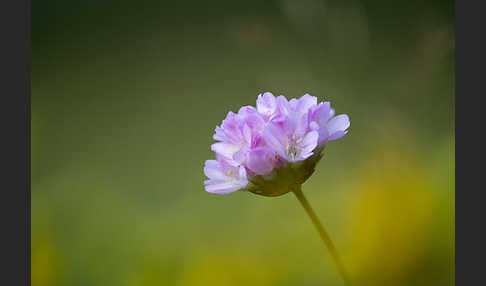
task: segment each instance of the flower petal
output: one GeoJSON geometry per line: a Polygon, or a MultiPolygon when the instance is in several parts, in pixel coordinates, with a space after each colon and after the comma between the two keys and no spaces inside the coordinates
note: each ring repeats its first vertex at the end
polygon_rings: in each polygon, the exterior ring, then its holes
{"type": "Polygon", "coordinates": [[[240,181],[246,185],[248,182],[247,178],[247,174],[244,166],[240,166],[238,171],[239,171],[238,173],[240,181]]]}
{"type": "Polygon", "coordinates": [[[329,118],[332,118],[335,114],[335,110],[332,108],[330,108],[329,115],[328,119],[329,118]]]}
{"type": "Polygon", "coordinates": [[[260,114],[256,113],[257,114],[252,114],[244,118],[244,123],[248,125],[253,132],[260,133],[263,129],[265,125],[265,121],[264,120],[260,114]]]}
{"type": "Polygon", "coordinates": [[[313,106],[317,105],[317,97],[312,96],[308,94],[305,94],[305,95],[299,98],[298,101],[296,108],[296,111],[300,113],[307,113],[308,110],[313,106]]]}
{"type": "Polygon", "coordinates": [[[233,158],[233,154],[239,150],[239,146],[238,146],[231,144],[222,142],[218,142],[211,145],[211,150],[218,154],[219,154],[229,159],[231,159],[233,158]]]}
{"type": "Polygon", "coordinates": [[[281,115],[285,116],[289,114],[290,110],[289,102],[285,96],[284,96],[281,95],[276,98],[277,105],[277,109],[280,116],[281,115]]]}
{"type": "Polygon", "coordinates": [[[250,170],[259,175],[264,175],[270,173],[273,169],[275,165],[275,151],[273,151],[269,148],[264,147],[260,147],[252,150],[249,154],[247,166],[250,170]]]}
{"type": "Polygon", "coordinates": [[[318,130],[319,134],[318,144],[322,144],[328,141],[329,135],[329,133],[327,129],[323,127],[322,127],[318,130]]]}
{"type": "Polygon", "coordinates": [[[232,159],[239,164],[245,164],[246,161],[248,156],[249,149],[247,146],[243,146],[240,150],[233,154],[232,159]]]}
{"type": "Polygon", "coordinates": [[[249,124],[244,124],[243,129],[243,137],[244,141],[240,142],[240,144],[244,144],[245,143],[250,144],[252,139],[252,129],[247,125],[249,124]]]}
{"type": "Polygon", "coordinates": [[[213,135],[213,139],[219,141],[224,141],[225,137],[225,135],[224,131],[221,127],[217,126],[216,126],[215,130],[215,134],[213,135]]]}
{"type": "Polygon", "coordinates": [[[221,180],[225,179],[225,175],[218,161],[214,160],[208,160],[205,162],[204,173],[209,179],[214,180],[221,180]]]}
{"type": "Polygon", "coordinates": [[[302,146],[301,155],[300,157],[306,158],[312,155],[312,151],[317,147],[319,137],[319,133],[316,131],[312,131],[308,133],[307,133],[303,139],[302,142],[302,146]]]}
{"type": "Polygon", "coordinates": [[[347,131],[338,131],[332,134],[332,135],[328,137],[328,141],[336,140],[342,137],[349,132],[347,131]]]}
{"type": "Polygon", "coordinates": [[[205,190],[210,193],[217,194],[221,195],[231,193],[241,189],[245,187],[230,181],[215,181],[213,182],[209,182],[209,183],[205,185],[205,190]]]}
{"type": "Polygon", "coordinates": [[[318,126],[317,122],[313,121],[309,123],[309,129],[312,130],[318,130],[319,128],[319,124],[318,126]]]}
{"type": "Polygon", "coordinates": [[[345,131],[350,125],[349,117],[345,114],[342,114],[330,119],[327,124],[327,128],[329,132],[329,134],[334,135],[332,134],[338,131],[345,131]]]}
{"type": "Polygon", "coordinates": [[[267,116],[272,116],[276,109],[276,100],[273,94],[269,92],[265,92],[263,95],[261,94],[258,96],[256,104],[257,106],[257,111],[261,114],[267,116]]]}
{"type": "Polygon", "coordinates": [[[331,102],[323,102],[322,105],[322,117],[319,119],[321,120],[320,123],[323,124],[329,120],[334,114],[334,110],[331,108],[330,103],[331,102]],[[331,109],[333,113],[331,115],[331,109]]]}
{"type": "Polygon", "coordinates": [[[291,110],[295,111],[297,107],[298,101],[297,99],[293,98],[289,101],[289,106],[291,110]]]}
{"type": "Polygon", "coordinates": [[[308,129],[308,120],[307,122],[308,117],[307,114],[295,114],[297,115],[295,123],[295,128],[294,130],[295,136],[299,138],[305,135],[308,129]]]}
{"type": "Polygon", "coordinates": [[[275,124],[272,123],[267,125],[263,132],[263,137],[268,147],[282,156],[285,157],[287,156],[285,152],[286,142],[285,144],[286,137],[281,128],[275,124]]]}
{"type": "Polygon", "coordinates": [[[251,106],[244,106],[239,109],[238,114],[239,115],[244,117],[257,113],[257,111],[255,107],[251,106]]]}

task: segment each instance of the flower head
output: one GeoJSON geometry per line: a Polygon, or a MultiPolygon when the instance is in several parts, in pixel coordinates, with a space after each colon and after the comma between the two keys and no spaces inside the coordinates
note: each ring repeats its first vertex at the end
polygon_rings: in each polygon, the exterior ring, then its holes
{"type": "Polygon", "coordinates": [[[211,148],[216,154],[217,160],[207,160],[204,169],[205,175],[210,179],[205,181],[205,188],[208,192],[218,194],[225,194],[244,189],[257,194],[268,196],[276,196],[286,193],[292,185],[301,184],[313,173],[315,166],[322,156],[322,151],[326,142],[338,139],[345,135],[350,124],[348,116],[344,114],[335,116],[329,102],[322,102],[318,104],[316,97],[306,94],[298,99],[294,98],[289,101],[283,95],[276,97],[271,93],[267,92],[258,96],[256,104],[256,108],[251,106],[243,106],[237,113],[229,112],[221,125],[216,127],[213,138],[219,142],[212,144],[211,148]]]}

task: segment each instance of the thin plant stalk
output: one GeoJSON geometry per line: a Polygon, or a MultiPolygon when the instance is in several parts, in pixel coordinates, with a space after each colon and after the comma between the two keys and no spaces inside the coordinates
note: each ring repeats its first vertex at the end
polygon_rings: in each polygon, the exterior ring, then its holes
{"type": "Polygon", "coordinates": [[[300,185],[292,190],[292,191],[300,202],[310,218],[312,222],[317,229],[325,245],[328,249],[334,261],[341,276],[344,281],[345,285],[350,286],[350,280],[346,270],[341,260],[336,248],[329,235],[322,225],[309,203],[303,193],[300,185]]]}

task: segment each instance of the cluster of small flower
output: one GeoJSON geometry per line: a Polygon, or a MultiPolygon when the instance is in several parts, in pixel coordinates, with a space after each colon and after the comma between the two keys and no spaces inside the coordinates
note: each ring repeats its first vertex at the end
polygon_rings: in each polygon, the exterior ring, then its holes
{"type": "Polygon", "coordinates": [[[204,182],[206,191],[215,194],[227,194],[245,188],[252,177],[269,174],[276,168],[306,160],[313,155],[316,148],[321,147],[328,141],[339,139],[346,134],[350,123],[348,116],[344,114],[336,116],[334,110],[330,106],[330,102],[324,102],[318,103],[316,97],[306,94],[298,99],[294,98],[289,101],[282,95],[276,97],[271,93],[267,92],[258,96],[256,103],[256,108],[252,106],[242,106],[236,114],[230,111],[220,126],[216,127],[213,138],[219,142],[213,144],[211,148],[216,154],[217,160],[206,160],[203,173],[210,179],[204,182]]]}

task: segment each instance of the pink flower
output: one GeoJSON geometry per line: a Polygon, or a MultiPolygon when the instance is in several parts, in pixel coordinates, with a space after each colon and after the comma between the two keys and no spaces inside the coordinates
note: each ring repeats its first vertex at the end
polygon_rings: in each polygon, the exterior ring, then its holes
{"type": "Polygon", "coordinates": [[[259,189],[254,193],[265,194],[261,189],[263,183],[275,184],[275,180],[280,180],[278,186],[284,189],[295,180],[299,181],[307,179],[313,171],[326,142],[338,139],[345,135],[350,124],[348,116],[344,114],[335,116],[329,102],[317,103],[317,98],[308,94],[297,99],[293,98],[289,102],[283,95],[276,97],[271,93],[267,92],[257,96],[256,108],[251,106],[243,106],[236,114],[230,111],[220,126],[216,127],[213,138],[219,142],[212,144],[211,148],[216,154],[218,159],[206,161],[204,171],[209,180],[205,180],[205,189],[209,192],[219,194],[226,194],[242,189],[255,190],[255,185],[259,185],[259,189]],[[286,168],[292,168],[293,172],[285,172],[286,168]],[[285,178],[277,176],[274,174],[285,174],[285,178]],[[300,160],[305,163],[299,165],[300,160]]]}

